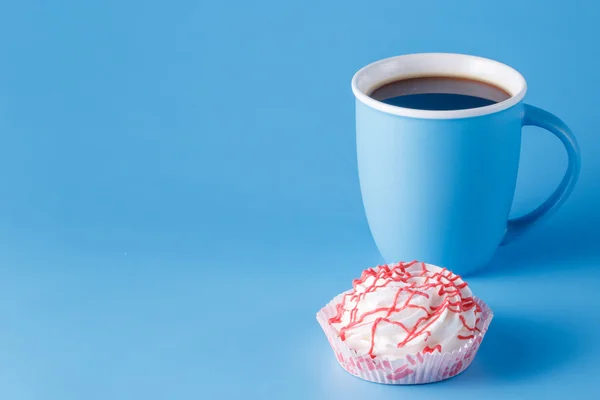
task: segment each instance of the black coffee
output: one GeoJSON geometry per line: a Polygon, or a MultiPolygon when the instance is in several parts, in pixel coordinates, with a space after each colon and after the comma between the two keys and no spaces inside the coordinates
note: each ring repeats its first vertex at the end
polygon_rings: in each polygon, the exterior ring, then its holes
{"type": "Polygon", "coordinates": [[[391,105],[413,109],[428,110],[455,110],[475,108],[486,106],[506,100],[511,97],[505,90],[487,83],[466,78],[448,77],[418,77],[390,82],[374,90],[370,96],[374,99],[391,105]]]}

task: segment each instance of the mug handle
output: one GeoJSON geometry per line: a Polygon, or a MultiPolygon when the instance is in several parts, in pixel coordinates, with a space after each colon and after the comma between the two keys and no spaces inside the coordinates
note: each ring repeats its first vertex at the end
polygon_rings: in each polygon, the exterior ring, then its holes
{"type": "Polygon", "coordinates": [[[526,104],[524,104],[524,112],[522,120],[522,126],[532,125],[546,129],[558,137],[566,149],[568,157],[568,166],[565,174],[558,187],[544,203],[526,215],[516,218],[508,220],[506,232],[501,245],[504,245],[512,241],[539,221],[548,217],[559,209],[564,203],[571,193],[575,185],[579,175],[581,161],[579,147],[577,141],[572,132],[565,123],[556,116],[542,109],[526,104]]]}

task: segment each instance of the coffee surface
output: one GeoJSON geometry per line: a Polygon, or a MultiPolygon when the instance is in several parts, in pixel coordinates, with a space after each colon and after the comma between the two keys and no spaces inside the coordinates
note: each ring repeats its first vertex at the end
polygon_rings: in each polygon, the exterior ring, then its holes
{"type": "Polygon", "coordinates": [[[450,77],[443,77],[421,77],[398,80],[387,83],[374,90],[370,95],[373,99],[395,106],[423,110],[442,111],[468,109],[488,106],[508,99],[512,96],[504,90],[491,84],[466,78],[450,77]]]}

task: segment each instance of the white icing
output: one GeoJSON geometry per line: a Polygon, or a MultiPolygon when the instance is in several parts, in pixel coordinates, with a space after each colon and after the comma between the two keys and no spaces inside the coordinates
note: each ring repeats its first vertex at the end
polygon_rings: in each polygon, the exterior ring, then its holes
{"type": "Polygon", "coordinates": [[[450,352],[463,346],[475,332],[471,330],[479,323],[480,311],[473,302],[472,293],[469,287],[455,288],[464,283],[461,278],[439,267],[421,263],[416,263],[402,270],[398,264],[389,265],[390,274],[380,269],[374,270],[378,277],[374,287],[375,276],[369,276],[362,282],[356,284],[353,292],[347,295],[340,322],[333,321],[332,326],[339,332],[351,322],[352,309],[357,308],[354,321],[360,321],[365,313],[381,309],[364,317],[362,322],[346,330],[344,339],[350,347],[360,354],[367,354],[371,348],[373,325],[377,322],[372,355],[396,359],[440,346],[443,352],[450,352]],[[436,316],[434,310],[445,304],[451,304],[436,316]],[[450,293],[439,293],[445,283],[451,285],[446,289],[450,293]],[[393,281],[401,276],[405,276],[407,283],[393,281]],[[392,323],[393,322],[402,323],[410,332],[392,323]],[[389,309],[395,307],[388,317],[389,309]],[[411,331],[413,337],[407,340],[411,331]],[[423,294],[411,294],[416,291],[423,294]],[[402,309],[408,303],[410,307],[402,309]]]}

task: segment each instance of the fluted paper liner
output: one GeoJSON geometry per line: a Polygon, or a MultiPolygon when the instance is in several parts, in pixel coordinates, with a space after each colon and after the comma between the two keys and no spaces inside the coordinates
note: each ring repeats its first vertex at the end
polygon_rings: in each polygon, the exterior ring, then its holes
{"type": "Polygon", "coordinates": [[[491,309],[480,299],[473,297],[474,301],[479,305],[482,311],[482,316],[480,322],[477,326],[480,330],[474,337],[470,339],[460,348],[451,352],[433,353],[417,353],[401,359],[390,359],[378,356],[373,359],[367,354],[360,354],[347,346],[346,342],[342,341],[334,327],[329,323],[329,319],[337,314],[336,305],[341,303],[343,297],[348,291],[337,296],[327,305],[317,313],[317,319],[325,333],[340,365],[348,372],[353,375],[368,381],[386,384],[424,384],[443,380],[458,375],[469,367],[477,352],[493,316],[491,309]]]}

